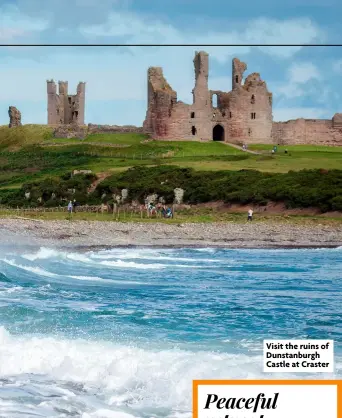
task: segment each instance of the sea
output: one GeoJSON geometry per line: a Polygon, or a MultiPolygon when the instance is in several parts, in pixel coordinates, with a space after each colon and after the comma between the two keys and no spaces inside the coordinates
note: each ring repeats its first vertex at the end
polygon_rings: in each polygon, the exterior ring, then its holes
{"type": "Polygon", "coordinates": [[[126,248],[79,250],[23,246],[19,248],[2,245],[0,259],[0,418],[35,417],[131,418],[190,418],[192,414],[192,379],[325,379],[342,378],[342,249],[287,249],[143,248],[126,248]],[[263,373],[263,339],[333,339],[335,343],[335,373],[263,373]]]}

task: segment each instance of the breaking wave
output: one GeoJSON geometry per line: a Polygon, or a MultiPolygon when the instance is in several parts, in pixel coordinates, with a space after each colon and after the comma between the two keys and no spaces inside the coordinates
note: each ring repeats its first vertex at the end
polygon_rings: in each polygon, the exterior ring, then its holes
{"type": "Polygon", "coordinates": [[[42,248],[35,251],[26,249],[20,251],[4,250],[0,257],[0,416],[8,418],[36,417],[127,418],[191,418],[192,379],[283,379],[342,378],[342,311],[342,253],[340,249],[302,250],[228,250],[208,248],[202,249],[120,249],[84,251],[42,248]],[[335,374],[264,374],[262,368],[262,349],[264,338],[331,339],[335,340],[335,374]]]}

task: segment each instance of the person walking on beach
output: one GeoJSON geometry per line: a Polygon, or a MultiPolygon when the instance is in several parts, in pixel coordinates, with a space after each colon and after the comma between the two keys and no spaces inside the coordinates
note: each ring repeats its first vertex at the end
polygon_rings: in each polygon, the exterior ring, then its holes
{"type": "Polygon", "coordinates": [[[248,216],[247,221],[252,221],[253,214],[253,210],[251,209],[249,209],[248,212],[248,216]]]}

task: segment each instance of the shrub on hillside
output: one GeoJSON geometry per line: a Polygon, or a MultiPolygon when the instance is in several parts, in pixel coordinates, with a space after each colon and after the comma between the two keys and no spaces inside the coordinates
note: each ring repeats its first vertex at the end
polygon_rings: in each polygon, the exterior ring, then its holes
{"type": "Polygon", "coordinates": [[[81,204],[87,203],[87,192],[89,187],[96,178],[96,176],[92,174],[80,174],[73,176],[69,173],[68,173],[59,178],[48,178],[31,183],[27,183],[22,186],[20,190],[11,191],[11,190],[0,191],[0,203],[3,205],[8,205],[14,207],[19,206],[27,207],[41,205],[47,207],[52,207],[62,205],[69,199],[75,199],[81,204]]]}
{"type": "Polygon", "coordinates": [[[52,204],[51,200],[56,202],[75,197],[80,204],[98,204],[104,201],[111,202],[115,193],[121,195],[122,189],[129,189],[128,201],[137,200],[143,203],[148,195],[154,193],[164,197],[168,204],[174,201],[174,189],[179,187],[185,190],[184,202],[192,204],[203,203],[213,201],[224,201],[228,203],[253,204],[263,205],[270,201],[283,203],[289,208],[302,208],[315,207],[324,212],[331,210],[342,210],[342,170],[303,170],[299,172],[277,173],[265,173],[253,170],[200,172],[187,168],[182,168],[175,166],[160,166],[154,167],[138,166],[123,172],[114,174],[100,183],[92,194],[88,195],[87,191],[89,186],[96,178],[92,175],[79,175],[72,177],[68,174],[56,179],[52,178],[37,182],[24,185],[20,191],[0,191],[0,203],[15,206],[26,205],[33,206],[39,197],[42,197],[42,205],[48,205],[52,204]],[[30,199],[26,199],[25,194],[29,190],[31,195],[30,199]],[[76,194],[71,194],[72,189],[76,189],[76,194]]]}

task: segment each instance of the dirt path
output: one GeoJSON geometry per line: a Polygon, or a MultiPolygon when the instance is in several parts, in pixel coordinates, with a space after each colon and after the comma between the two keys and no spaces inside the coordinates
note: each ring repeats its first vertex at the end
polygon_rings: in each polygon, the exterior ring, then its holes
{"type": "Polygon", "coordinates": [[[108,172],[105,172],[97,174],[97,180],[94,181],[88,189],[88,192],[89,194],[94,192],[99,183],[100,183],[106,179],[108,177],[114,173],[108,172]]]}
{"type": "Polygon", "coordinates": [[[259,155],[262,153],[255,151],[249,150],[248,148],[245,150],[243,150],[242,146],[236,145],[237,144],[227,143],[223,142],[224,144],[232,147],[237,149],[241,151],[244,151],[251,154],[259,155]]]}

